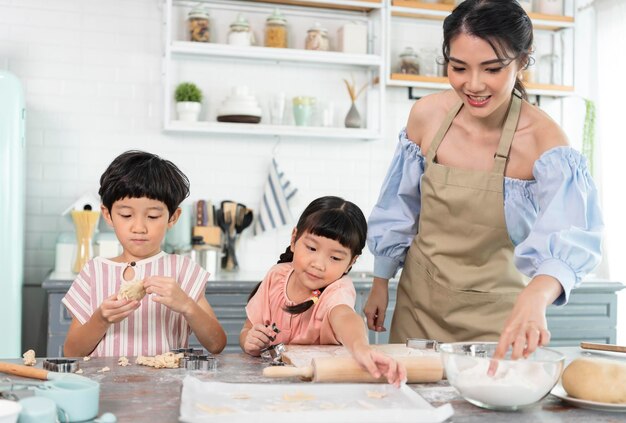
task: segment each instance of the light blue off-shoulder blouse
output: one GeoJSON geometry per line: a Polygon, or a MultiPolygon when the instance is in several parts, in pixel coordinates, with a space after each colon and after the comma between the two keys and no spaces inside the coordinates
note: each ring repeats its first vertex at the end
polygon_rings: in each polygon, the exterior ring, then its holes
{"type": "MultiPolygon", "coordinates": [[[[504,177],[504,207],[507,229],[514,246],[515,263],[519,271],[530,277],[543,274],[556,278],[563,286],[563,294],[553,303],[559,305],[567,303],[570,291],[578,285],[584,276],[600,263],[601,255],[601,242],[603,223],[597,190],[589,172],[585,158],[571,147],[555,147],[543,153],[535,163],[533,169],[534,180],[522,180],[504,177]]],[[[390,279],[403,264],[409,246],[417,233],[421,202],[421,177],[424,171],[424,157],[419,146],[408,139],[403,129],[389,170],[382,186],[379,198],[368,220],[368,246],[375,257],[374,276],[390,279]]]]}

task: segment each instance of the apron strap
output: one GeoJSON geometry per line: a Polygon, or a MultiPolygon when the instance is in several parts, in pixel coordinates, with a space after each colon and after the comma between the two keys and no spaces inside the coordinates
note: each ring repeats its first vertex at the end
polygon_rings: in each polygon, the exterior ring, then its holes
{"type": "Polygon", "coordinates": [[[452,123],[462,106],[464,102],[460,101],[448,112],[443,122],[435,136],[429,148],[427,156],[427,163],[433,163],[436,155],[437,150],[440,144],[452,123]]]}
{"type": "Polygon", "coordinates": [[[498,174],[503,174],[509,157],[512,142],[517,126],[520,114],[522,101],[521,100],[521,95],[514,89],[511,102],[501,136],[497,151],[494,156],[494,166],[492,172],[498,174]]]}

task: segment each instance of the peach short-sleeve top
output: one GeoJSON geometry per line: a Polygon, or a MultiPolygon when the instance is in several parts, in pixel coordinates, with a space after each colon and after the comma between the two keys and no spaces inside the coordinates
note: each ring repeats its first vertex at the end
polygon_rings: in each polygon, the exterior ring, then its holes
{"type": "Polygon", "coordinates": [[[281,263],[272,267],[260,285],[258,290],[246,306],[247,317],[253,325],[258,323],[269,324],[275,323],[281,332],[276,336],[275,343],[312,345],[319,344],[339,344],[331,327],[329,320],[330,311],[337,305],[345,304],[354,309],[356,298],[356,292],[351,279],[346,275],[327,286],[319,297],[319,301],[302,314],[291,314],[282,309],[287,305],[295,305],[287,296],[287,282],[293,271],[292,263],[281,263]]]}

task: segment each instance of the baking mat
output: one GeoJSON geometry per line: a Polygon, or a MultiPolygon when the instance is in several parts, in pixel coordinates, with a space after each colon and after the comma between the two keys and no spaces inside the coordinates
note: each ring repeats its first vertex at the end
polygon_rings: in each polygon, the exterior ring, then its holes
{"type": "Polygon", "coordinates": [[[453,408],[449,403],[435,408],[405,384],[399,389],[387,384],[376,385],[366,384],[314,384],[304,383],[282,384],[249,384],[214,382],[205,382],[188,375],[183,381],[180,411],[180,422],[225,422],[229,423],[259,421],[286,422],[293,423],[295,418],[300,423],[327,421],[335,421],[361,423],[400,422],[443,422],[453,414],[453,408]]]}

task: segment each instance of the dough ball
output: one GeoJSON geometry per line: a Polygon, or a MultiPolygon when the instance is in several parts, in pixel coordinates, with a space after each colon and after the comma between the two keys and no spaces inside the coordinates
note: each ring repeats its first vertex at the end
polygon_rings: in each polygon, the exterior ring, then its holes
{"type": "Polygon", "coordinates": [[[621,362],[614,360],[599,358],[577,358],[564,371],[562,377],[562,384],[568,395],[580,399],[606,403],[626,403],[626,362],[621,362]]]}
{"type": "Polygon", "coordinates": [[[146,294],[146,292],[143,286],[143,280],[136,280],[131,282],[123,282],[119,291],[117,295],[117,299],[120,300],[124,299],[127,300],[134,300],[141,301],[146,294]]]}
{"type": "Polygon", "coordinates": [[[23,361],[24,365],[29,366],[34,366],[36,363],[35,353],[34,350],[30,349],[23,354],[23,361]]]}

